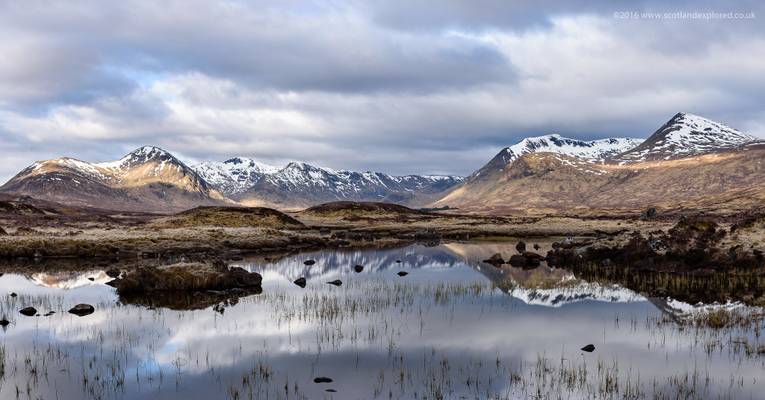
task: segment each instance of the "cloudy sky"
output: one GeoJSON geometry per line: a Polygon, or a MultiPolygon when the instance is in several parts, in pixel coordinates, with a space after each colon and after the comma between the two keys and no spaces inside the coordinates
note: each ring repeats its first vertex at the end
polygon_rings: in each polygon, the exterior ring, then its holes
{"type": "Polygon", "coordinates": [[[90,161],[113,160],[136,147],[149,144],[163,147],[188,160],[221,160],[239,154],[272,163],[300,160],[335,168],[368,169],[392,173],[471,173],[503,147],[526,136],[553,133],[585,139],[613,136],[645,137],[678,111],[696,113],[765,138],[765,7],[757,1],[628,1],[515,1],[509,0],[229,1],[175,0],[69,1],[0,0],[0,181],[36,160],[67,155],[90,161]],[[650,15],[678,12],[723,14],[706,16],[650,15]]]}

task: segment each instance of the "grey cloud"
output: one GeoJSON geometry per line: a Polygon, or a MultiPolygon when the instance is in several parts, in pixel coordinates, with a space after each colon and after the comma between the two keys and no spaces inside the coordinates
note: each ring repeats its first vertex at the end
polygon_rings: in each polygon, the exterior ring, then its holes
{"type": "Polygon", "coordinates": [[[488,1],[273,2],[131,1],[106,3],[75,1],[56,3],[29,1],[0,3],[0,33],[9,39],[0,43],[0,51],[14,54],[14,62],[0,65],[0,131],[2,164],[0,180],[38,158],[66,155],[97,161],[113,159],[139,145],[155,144],[193,159],[223,159],[233,155],[253,156],[269,162],[303,160],[335,168],[371,169],[394,173],[471,173],[503,147],[527,136],[555,133],[589,139],[611,136],[646,136],[677,111],[693,112],[763,136],[763,62],[759,56],[765,49],[763,25],[756,22],[623,21],[611,17],[615,10],[739,9],[761,12],[757,2],[684,2],[667,5],[658,1],[623,2],[577,1],[488,1]]]}

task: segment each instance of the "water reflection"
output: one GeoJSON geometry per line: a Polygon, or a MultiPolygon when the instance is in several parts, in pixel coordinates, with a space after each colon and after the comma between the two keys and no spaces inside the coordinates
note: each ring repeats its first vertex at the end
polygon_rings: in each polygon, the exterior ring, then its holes
{"type": "Polygon", "coordinates": [[[494,267],[479,261],[494,253],[514,254],[511,244],[448,244],[435,247],[413,246],[396,250],[326,251],[292,256],[273,261],[260,260],[240,261],[237,265],[263,274],[263,292],[234,299],[204,298],[201,306],[163,308],[160,299],[134,301],[117,298],[113,289],[97,280],[99,270],[25,276],[9,274],[0,277],[0,312],[12,322],[1,335],[4,372],[0,385],[0,398],[113,398],[365,398],[529,398],[653,397],[654,390],[672,397],[680,392],[691,398],[763,398],[764,356],[737,350],[731,339],[744,340],[756,349],[760,344],[759,333],[752,330],[721,332],[660,323],[679,301],[649,298],[611,282],[583,281],[570,272],[542,267],[532,270],[494,267]],[[80,318],[61,312],[82,301],[96,305],[96,313],[80,318]],[[58,312],[48,317],[23,317],[16,311],[29,305],[58,312]],[[594,353],[583,353],[578,348],[591,343],[597,347],[594,353]],[[299,277],[306,277],[305,289],[291,283],[299,277]],[[342,287],[327,286],[326,282],[340,278],[342,287]],[[330,377],[331,383],[313,383],[316,377],[330,377]],[[359,274],[353,270],[356,264],[366,267],[359,274]],[[316,265],[305,266],[305,259],[315,259],[316,265]]]}

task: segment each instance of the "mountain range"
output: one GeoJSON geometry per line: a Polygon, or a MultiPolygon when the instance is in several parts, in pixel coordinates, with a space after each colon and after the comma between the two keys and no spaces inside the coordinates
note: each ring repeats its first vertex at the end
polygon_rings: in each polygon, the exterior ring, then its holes
{"type": "Polygon", "coordinates": [[[340,200],[393,202],[409,205],[421,205],[438,199],[449,189],[465,180],[457,176],[418,175],[396,176],[375,172],[337,171],[300,162],[292,162],[283,167],[275,167],[242,157],[232,158],[221,163],[203,162],[189,166],[168,152],[157,147],[146,146],[135,150],[115,162],[91,163],[67,157],[37,162],[27,167],[0,188],[0,193],[31,197],[73,205],[124,211],[174,212],[204,205],[227,205],[266,206],[284,209],[303,208],[317,204],[340,200]]]}
{"type": "Polygon", "coordinates": [[[652,207],[668,210],[708,210],[733,212],[758,206],[765,198],[765,171],[760,163],[765,155],[765,142],[729,127],[692,114],[678,113],[642,142],[632,139],[611,139],[587,142],[565,139],[555,135],[527,139],[516,145],[504,149],[483,167],[433,205],[455,207],[463,210],[496,213],[578,213],[623,211],[632,212],[652,207]]]}
{"type": "Polygon", "coordinates": [[[765,151],[765,143],[752,136],[693,114],[677,113],[645,140],[633,138],[611,138],[588,141],[566,138],[556,134],[528,138],[503,149],[486,164],[468,177],[431,175],[394,176],[377,172],[361,172],[324,168],[301,162],[291,162],[283,166],[268,165],[253,159],[237,157],[221,162],[204,162],[188,165],[165,150],[150,146],[139,148],[114,162],[90,163],[66,157],[34,163],[20,172],[0,188],[1,193],[82,206],[131,211],[174,212],[202,205],[266,206],[283,209],[295,209],[338,200],[391,202],[411,206],[446,207],[472,212],[509,213],[551,213],[602,210],[634,211],[647,207],[674,209],[702,208],[736,210],[751,207],[765,199],[765,189],[760,188],[765,176],[760,164],[765,151]]]}

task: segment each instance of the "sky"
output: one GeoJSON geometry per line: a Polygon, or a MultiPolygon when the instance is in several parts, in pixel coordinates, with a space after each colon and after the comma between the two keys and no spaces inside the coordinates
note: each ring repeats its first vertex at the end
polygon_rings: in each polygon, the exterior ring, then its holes
{"type": "Polygon", "coordinates": [[[691,112],[765,138],[765,5],[759,1],[557,0],[545,1],[477,0],[209,1],[205,0],[39,1],[0,0],[0,182],[37,160],[68,156],[94,162],[113,160],[142,145],[157,145],[190,162],[243,156],[274,164],[297,160],[338,169],[371,170],[397,174],[470,174],[503,148],[529,136],[556,133],[573,138],[646,137],[678,111],[691,112]]]}

